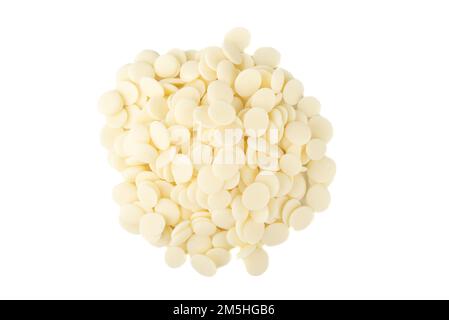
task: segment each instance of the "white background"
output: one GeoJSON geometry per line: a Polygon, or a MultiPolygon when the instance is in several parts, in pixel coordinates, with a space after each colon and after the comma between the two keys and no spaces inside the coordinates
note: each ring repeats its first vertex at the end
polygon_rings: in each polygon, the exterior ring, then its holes
{"type": "Polygon", "coordinates": [[[0,137],[1,141],[0,172],[0,298],[141,298],[145,299],[304,298],[449,298],[449,169],[449,82],[448,7],[445,1],[189,1],[44,1],[1,1],[0,6],[0,137]],[[318,96],[323,105],[322,114],[332,121],[336,133],[328,151],[338,164],[337,176],[331,188],[333,201],[328,211],[320,213],[307,231],[291,235],[287,243],[270,249],[270,269],[261,277],[248,277],[241,262],[235,260],[212,278],[204,278],[196,274],[187,263],[182,269],[168,269],[163,260],[164,252],[121,230],[117,221],[118,211],[110,196],[112,188],[121,177],[109,167],[98,137],[103,121],[96,108],[98,95],[114,86],[115,71],[142,49],[155,49],[162,52],[174,47],[189,49],[221,44],[223,34],[235,26],[243,26],[252,31],[251,53],[258,46],[272,46],[282,51],[282,65],[305,84],[306,94],[318,96]]]}

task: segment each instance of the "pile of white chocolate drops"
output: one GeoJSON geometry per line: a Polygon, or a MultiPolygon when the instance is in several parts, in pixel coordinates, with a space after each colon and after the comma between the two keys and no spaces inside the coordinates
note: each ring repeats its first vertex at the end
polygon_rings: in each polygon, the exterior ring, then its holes
{"type": "Polygon", "coordinates": [[[109,163],[122,174],[124,181],[113,189],[113,198],[120,207],[119,223],[130,233],[141,235],[154,246],[167,247],[165,261],[172,268],[181,267],[189,256],[192,267],[202,275],[211,276],[230,261],[230,250],[238,248],[238,258],[242,259],[250,275],[261,275],[268,268],[268,256],[263,247],[278,245],[287,240],[290,228],[299,232],[310,224],[315,213],[327,209],[330,201],[328,186],[334,178],[336,168],[334,161],[325,156],[327,143],[331,140],[333,130],[328,120],[320,115],[320,103],[313,97],[303,96],[303,85],[287,71],[279,67],[280,53],[271,47],[258,48],[252,56],[244,52],[250,41],[250,34],[245,28],[235,28],[226,34],[222,47],[211,46],[199,51],[174,49],[161,55],[151,50],[146,50],[137,55],[134,62],[123,66],[118,72],[116,89],[103,94],[99,102],[99,109],[107,121],[101,135],[102,144],[109,150],[109,163]]]}

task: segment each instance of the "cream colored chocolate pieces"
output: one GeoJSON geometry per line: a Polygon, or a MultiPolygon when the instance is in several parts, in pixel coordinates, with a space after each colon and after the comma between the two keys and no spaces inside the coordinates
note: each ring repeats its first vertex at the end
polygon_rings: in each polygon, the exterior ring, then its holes
{"type": "Polygon", "coordinates": [[[117,88],[105,93],[99,98],[98,109],[105,117],[107,123],[101,132],[101,143],[109,151],[109,163],[122,174],[123,182],[113,188],[112,198],[120,207],[119,222],[124,229],[133,234],[138,234],[155,247],[166,247],[165,262],[171,268],[179,268],[190,258],[191,267],[203,276],[214,276],[219,268],[229,263],[232,249],[238,248],[238,258],[242,260],[248,273],[255,276],[263,274],[268,267],[269,259],[265,247],[280,245],[288,239],[291,230],[300,231],[308,227],[316,214],[328,208],[330,201],[329,186],[335,177],[336,163],[326,155],[327,144],[332,138],[333,130],[329,121],[320,115],[322,105],[316,98],[304,95],[304,86],[286,70],[279,67],[281,59],[279,51],[270,47],[261,47],[251,55],[245,52],[250,42],[250,34],[245,28],[235,28],[225,35],[222,46],[209,46],[200,51],[173,49],[163,54],[147,49],[136,55],[135,61],[122,67],[117,74],[117,88]]]}
{"type": "Polygon", "coordinates": [[[186,259],[186,255],[183,249],[179,247],[168,247],[166,251],[165,258],[165,260],[168,266],[173,268],[177,268],[183,265],[186,259]]]}
{"type": "Polygon", "coordinates": [[[234,83],[235,89],[237,94],[244,98],[248,97],[255,93],[260,87],[262,83],[262,77],[260,72],[256,69],[247,69],[240,72],[237,76],[234,83]]]}
{"type": "Polygon", "coordinates": [[[176,57],[170,54],[167,54],[157,57],[154,63],[154,66],[156,74],[160,77],[167,78],[175,77],[178,73],[180,67],[179,62],[176,58],[176,57]]]}
{"type": "Polygon", "coordinates": [[[260,210],[264,208],[268,203],[270,199],[270,192],[268,188],[264,183],[256,182],[246,187],[242,195],[242,202],[245,207],[249,210],[260,210]]]}
{"type": "Polygon", "coordinates": [[[124,105],[123,99],[119,92],[117,91],[109,91],[102,95],[102,97],[100,98],[98,107],[100,112],[106,115],[113,115],[121,111],[124,105]]]}

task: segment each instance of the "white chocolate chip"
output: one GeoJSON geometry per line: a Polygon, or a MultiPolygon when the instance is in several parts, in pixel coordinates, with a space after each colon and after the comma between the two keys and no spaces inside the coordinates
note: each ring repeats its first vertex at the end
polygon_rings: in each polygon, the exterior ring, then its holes
{"type": "Polygon", "coordinates": [[[268,204],[270,197],[270,192],[268,188],[265,184],[259,182],[255,182],[247,187],[244,191],[242,197],[242,202],[245,207],[249,210],[259,210],[263,208],[268,204]]]}
{"type": "Polygon", "coordinates": [[[315,184],[308,189],[306,196],[306,203],[313,209],[318,212],[324,211],[329,206],[330,200],[330,196],[329,192],[326,187],[320,184],[315,184]]]}
{"type": "Polygon", "coordinates": [[[120,207],[120,218],[119,216],[120,223],[124,229],[131,233],[135,234],[139,234],[139,226],[141,218],[144,216],[144,212],[141,208],[134,204],[127,204],[120,207]]]}
{"type": "Polygon", "coordinates": [[[144,237],[148,237],[150,238],[154,236],[158,236],[161,235],[165,227],[165,221],[162,215],[161,215],[157,213],[149,213],[145,215],[140,219],[140,232],[144,237]]]}
{"type": "Polygon", "coordinates": [[[273,246],[278,245],[282,243],[287,240],[289,233],[288,227],[286,224],[282,223],[275,223],[267,226],[264,233],[262,240],[263,243],[269,246],[273,246]]]}
{"type": "Polygon", "coordinates": [[[225,42],[230,42],[237,46],[242,52],[249,45],[251,38],[250,34],[248,30],[244,28],[235,28],[231,30],[225,35],[225,42]]]}
{"type": "Polygon", "coordinates": [[[222,179],[214,175],[211,166],[204,166],[199,170],[198,177],[198,186],[200,190],[207,194],[212,194],[217,192],[221,190],[223,186],[224,182],[222,179]]]}
{"type": "Polygon", "coordinates": [[[142,78],[145,77],[154,77],[155,75],[152,65],[146,62],[140,61],[141,62],[136,62],[130,65],[127,70],[128,72],[129,79],[133,81],[135,83],[139,83],[142,78]]]}
{"type": "Polygon", "coordinates": [[[214,248],[209,250],[206,254],[206,256],[210,258],[214,263],[216,267],[220,267],[224,266],[229,263],[231,257],[229,251],[222,248],[214,248]]]}
{"type": "Polygon", "coordinates": [[[289,224],[294,230],[299,231],[304,229],[312,222],[314,215],[313,211],[310,207],[306,206],[302,206],[297,208],[291,213],[289,220],[289,224]]]}
{"type": "Polygon", "coordinates": [[[268,112],[269,112],[275,107],[276,103],[276,98],[275,94],[273,90],[268,88],[262,88],[257,91],[251,96],[250,101],[251,106],[261,108],[268,112]]]}
{"type": "Polygon", "coordinates": [[[269,47],[263,47],[256,50],[253,56],[254,61],[256,65],[264,65],[272,67],[277,67],[280,62],[280,54],[276,49],[269,47]]]}
{"type": "Polygon", "coordinates": [[[158,57],[156,59],[154,63],[154,69],[156,74],[160,77],[167,78],[176,76],[178,73],[180,68],[180,64],[179,62],[173,55],[169,54],[165,54],[158,57]]]}
{"type": "Polygon", "coordinates": [[[191,257],[191,263],[193,268],[199,273],[204,276],[208,276],[209,277],[215,275],[216,271],[216,266],[211,258],[207,257],[206,255],[202,255],[196,254],[191,257]]]}
{"type": "Polygon", "coordinates": [[[244,258],[244,261],[246,269],[249,274],[254,276],[258,276],[264,273],[268,267],[269,259],[267,253],[261,248],[256,248],[248,257],[244,258]]]}
{"type": "Polygon", "coordinates": [[[277,69],[273,71],[271,78],[270,84],[273,91],[277,93],[279,93],[282,91],[284,84],[285,78],[285,74],[283,70],[284,69],[278,68],[277,69]]]}
{"type": "Polygon", "coordinates": [[[122,98],[119,92],[114,90],[113,91],[109,91],[102,95],[99,101],[98,106],[99,111],[105,115],[113,115],[117,113],[123,109],[124,103],[122,98]]]}
{"type": "Polygon", "coordinates": [[[181,67],[180,72],[180,77],[183,81],[188,82],[192,81],[196,79],[200,76],[199,71],[198,61],[188,61],[184,63],[181,67]]]}
{"type": "Polygon", "coordinates": [[[253,137],[259,137],[263,135],[266,131],[269,123],[269,119],[266,111],[261,108],[255,107],[250,109],[245,113],[244,118],[244,126],[246,134],[253,137]]]}
{"type": "Polygon", "coordinates": [[[306,152],[308,156],[311,160],[319,160],[323,158],[326,152],[326,144],[323,140],[314,138],[316,139],[311,139],[307,144],[306,148],[306,152]]]}
{"type": "Polygon", "coordinates": [[[319,114],[321,107],[320,102],[314,97],[304,97],[299,101],[297,106],[299,110],[303,112],[309,117],[311,117],[319,114]]]}
{"type": "Polygon", "coordinates": [[[123,98],[125,102],[125,105],[129,106],[132,105],[137,102],[137,101],[139,97],[139,93],[138,89],[135,84],[129,81],[120,81],[117,85],[117,89],[120,94],[123,98]]]}
{"type": "Polygon", "coordinates": [[[113,198],[116,203],[120,205],[128,204],[137,201],[137,190],[136,186],[132,183],[128,182],[124,182],[114,187],[113,192],[113,198]]]}
{"type": "Polygon", "coordinates": [[[293,144],[299,146],[301,146],[307,143],[310,139],[312,134],[310,128],[305,124],[301,122],[297,121],[293,121],[293,122],[288,123],[285,129],[285,135],[288,140],[293,144]]]}
{"type": "Polygon", "coordinates": [[[295,79],[290,79],[285,85],[283,91],[283,97],[285,102],[291,105],[296,105],[300,99],[303,95],[303,86],[301,82],[295,79]]]}
{"type": "Polygon", "coordinates": [[[248,97],[255,93],[260,87],[262,82],[262,79],[260,74],[257,70],[253,69],[246,69],[238,74],[235,80],[234,86],[237,93],[238,94],[243,97],[248,97]]]}
{"type": "Polygon", "coordinates": [[[319,160],[311,161],[308,165],[308,174],[311,179],[315,182],[325,184],[329,184],[333,180],[336,170],[336,166],[334,161],[329,158],[325,157],[319,160]]]}
{"type": "Polygon", "coordinates": [[[142,77],[139,82],[141,91],[144,96],[151,97],[163,97],[164,95],[164,91],[163,87],[158,81],[151,77],[142,77]]]}
{"type": "Polygon", "coordinates": [[[177,268],[181,266],[185,263],[186,259],[186,255],[184,251],[179,247],[168,247],[165,254],[165,260],[168,266],[172,268],[177,268]]]}

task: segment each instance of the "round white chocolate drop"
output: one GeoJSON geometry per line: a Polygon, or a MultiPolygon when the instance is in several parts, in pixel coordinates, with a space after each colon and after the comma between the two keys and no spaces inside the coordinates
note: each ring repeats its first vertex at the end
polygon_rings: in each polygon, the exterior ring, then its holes
{"type": "Polygon", "coordinates": [[[275,107],[276,103],[276,97],[274,91],[268,88],[261,88],[252,95],[250,99],[250,103],[252,107],[258,107],[263,109],[268,112],[272,110],[275,107]]]}
{"type": "Polygon", "coordinates": [[[116,203],[120,205],[128,204],[137,201],[137,190],[136,186],[132,183],[128,182],[124,182],[114,187],[113,192],[113,198],[116,203]]]}
{"type": "Polygon", "coordinates": [[[122,109],[124,105],[123,99],[119,92],[114,90],[113,91],[109,91],[102,95],[99,101],[98,106],[99,111],[103,114],[108,115],[112,115],[117,113],[122,110],[122,109]]]}
{"type": "Polygon", "coordinates": [[[171,164],[171,168],[174,179],[177,184],[185,183],[186,182],[190,181],[193,174],[193,167],[190,158],[185,155],[179,154],[174,157],[174,158],[171,164]]]}
{"type": "Polygon", "coordinates": [[[310,140],[311,136],[312,136],[311,131],[307,124],[298,121],[294,121],[289,123],[288,123],[285,129],[285,136],[288,140],[291,143],[298,146],[301,146],[305,144],[310,140]]]}
{"type": "Polygon", "coordinates": [[[192,81],[196,79],[200,76],[198,66],[198,62],[196,61],[188,61],[182,65],[180,71],[180,78],[184,81],[188,82],[192,81]]]}
{"type": "Polygon", "coordinates": [[[185,263],[186,259],[186,255],[184,251],[179,247],[168,247],[165,254],[165,260],[168,266],[172,268],[177,268],[181,266],[185,263]]]}
{"type": "Polygon", "coordinates": [[[151,77],[142,77],[139,82],[141,91],[143,95],[153,98],[154,97],[163,97],[164,95],[164,89],[163,87],[158,81],[151,77]]]}
{"type": "Polygon", "coordinates": [[[212,244],[209,236],[205,236],[196,234],[193,234],[187,242],[187,250],[189,254],[197,254],[204,253],[211,248],[212,244]]]}
{"type": "Polygon", "coordinates": [[[180,67],[179,62],[173,55],[169,54],[165,54],[158,57],[156,59],[154,63],[154,69],[156,74],[160,77],[164,78],[168,78],[173,77],[177,75],[180,67]]]}
{"type": "Polygon", "coordinates": [[[304,97],[298,102],[297,106],[298,110],[300,110],[305,113],[308,117],[311,117],[319,114],[321,109],[321,106],[319,101],[314,97],[304,97]]]}
{"type": "Polygon", "coordinates": [[[302,97],[304,88],[301,82],[295,79],[291,79],[286,83],[284,88],[283,91],[283,97],[285,102],[291,105],[293,105],[297,104],[301,97],[302,97]]]}
{"type": "Polygon", "coordinates": [[[323,158],[326,152],[326,144],[323,140],[314,138],[316,139],[311,139],[307,144],[306,148],[306,152],[308,156],[311,160],[319,160],[323,158]]]}
{"type": "Polygon", "coordinates": [[[144,215],[144,211],[138,206],[134,204],[127,204],[120,207],[120,214],[119,219],[120,223],[125,230],[131,233],[135,234],[139,234],[139,226],[141,219],[144,215]]]}
{"type": "Polygon", "coordinates": [[[280,54],[276,49],[269,47],[263,47],[256,50],[253,56],[254,61],[256,65],[264,65],[272,67],[276,67],[280,62],[280,54]]]}
{"type": "Polygon", "coordinates": [[[211,120],[218,125],[222,126],[230,124],[234,121],[235,117],[235,109],[229,104],[223,101],[217,100],[219,101],[215,101],[209,106],[208,110],[208,114],[211,120]]]}
{"type": "Polygon", "coordinates": [[[264,234],[264,223],[255,221],[256,220],[249,220],[244,224],[243,229],[243,236],[245,241],[250,244],[257,244],[262,238],[264,234]]]}
{"type": "Polygon", "coordinates": [[[250,136],[255,137],[259,137],[265,134],[267,128],[269,123],[269,119],[267,113],[263,108],[253,107],[245,113],[243,123],[245,129],[245,133],[250,136]]]}
{"type": "Polygon", "coordinates": [[[242,195],[242,204],[249,210],[260,210],[264,208],[268,204],[270,197],[270,192],[268,188],[265,184],[259,182],[255,182],[247,187],[244,191],[242,195]]]}
{"type": "Polygon", "coordinates": [[[244,28],[239,27],[231,30],[225,35],[225,42],[230,42],[237,46],[242,52],[248,45],[249,45],[251,37],[249,32],[248,30],[244,28]]]}
{"type": "Polygon", "coordinates": [[[321,116],[318,116],[318,115],[311,118],[308,123],[309,126],[311,131],[311,135],[313,138],[317,138],[322,140],[326,142],[330,141],[333,135],[333,130],[332,126],[328,120],[321,116]]]}
{"type": "Polygon", "coordinates": [[[280,167],[283,172],[290,176],[295,176],[301,172],[302,167],[300,158],[293,154],[291,154],[287,153],[282,156],[279,161],[280,167]]]}
{"type": "Polygon", "coordinates": [[[306,203],[313,209],[318,212],[324,211],[329,206],[330,202],[330,196],[329,192],[326,187],[320,184],[315,184],[308,189],[306,196],[306,203]]]}
{"type": "Polygon", "coordinates": [[[263,236],[262,241],[265,245],[272,246],[278,245],[282,243],[287,240],[289,233],[288,226],[283,223],[275,223],[267,226],[266,228],[263,236]]]}
{"type": "Polygon", "coordinates": [[[261,275],[266,271],[268,267],[269,259],[267,253],[261,248],[256,248],[250,255],[244,259],[245,266],[248,273],[253,276],[257,276],[261,275]]]}
{"type": "Polygon", "coordinates": [[[289,220],[289,224],[294,230],[299,231],[304,229],[312,222],[314,215],[313,211],[310,207],[306,206],[302,206],[297,208],[291,213],[289,220]]]}
{"type": "Polygon", "coordinates": [[[140,221],[140,233],[145,237],[151,238],[152,237],[161,235],[165,227],[165,221],[162,215],[161,215],[157,213],[150,213],[143,216],[140,221]]]}
{"type": "Polygon", "coordinates": [[[129,106],[132,105],[137,102],[137,101],[139,97],[139,91],[136,85],[129,81],[120,81],[117,85],[117,89],[120,94],[124,100],[125,104],[125,105],[129,106]]]}
{"type": "Polygon", "coordinates": [[[170,145],[170,138],[169,133],[167,129],[163,123],[156,121],[155,121],[150,124],[149,131],[150,129],[150,135],[153,142],[156,147],[161,150],[167,150],[170,145]]]}
{"type": "Polygon", "coordinates": [[[211,167],[212,166],[204,166],[199,170],[198,177],[198,186],[200,190],[207,194],[212,194],[216,193],[222,189],[224,182],[222,179],[214,175],[213,171],[211,167]]]}
{"type": "Polygon", "coordinates": [[[336,170],[336,166],[334,161],[327,157],[325,157],[319,160],[311,161],[308,165],[308,169],[307,173],[310,178],[315,182],[325,184],[329,184],[333,180],[336,170]]]}
{"type": "Polygon", "coordinates": [[[199,273],[204,276],[210,277],[211,276],[215,275],[216,271],[216,266],[213,261],[212,259],[205,255],[201,255],[197,254],[191,257],[191,264],[194,269],[199,273]]]}
{"type": "Polygon", "coordinates": [[[214,263],[216,267],[220,267],[224,266],[229,263],[229,262],[231,258],[229,251],[222,248],[214,248],[209,250],[206,254],[206,256],[210,258],[214,263]]]}
{"type": "Polygon", "coordinates": [[[248,97],[255,93],[260,87],[262,82],[262,79],[260,74],[257,70],[253,69],[248,69],[243,71],[238,74],[235,80],[234,86],[236,91],[240,96],[244,97],[248,97]]]}

